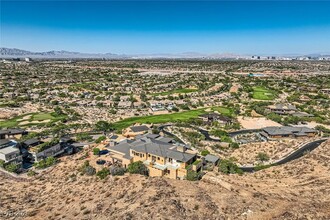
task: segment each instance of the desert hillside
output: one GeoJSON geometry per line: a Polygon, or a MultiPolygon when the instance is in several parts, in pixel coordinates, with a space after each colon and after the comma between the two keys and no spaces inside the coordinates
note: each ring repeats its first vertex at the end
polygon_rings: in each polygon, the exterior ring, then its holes
{"type": "Polygon", "coordinates": [[[84,161],[79,159],[83,152],[76,155],[64,158],[59,164],[40,177],[29,179],[16,179],[1,175],[0,190],[0,211],[2,215],[9,211],[13,213],[21,212],[22,216],[11,216],[12,219],[147,219],[330,219],[330,142],[328,141],[310,153],[299,159],[285,165],[271,168],[253,174],[235,175],[224,175],[216,173],[209,173],[199,182],[180,181],[161,178],[150,178],[137,175],[128,175],[121,177],[110,177],[105,180],[100,180],[96,177],[81,176],[77,169],[84,161]]]}

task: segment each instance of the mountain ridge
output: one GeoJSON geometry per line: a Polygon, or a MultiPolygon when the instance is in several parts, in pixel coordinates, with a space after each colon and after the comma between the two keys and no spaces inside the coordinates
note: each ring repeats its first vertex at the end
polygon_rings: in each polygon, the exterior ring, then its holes
{"type": "MultiPolygon", "coordinates": [[[[54,50],[42,52],[34,52],[26,50],[15,48],[0,47],[0,58],[21,58],[25,57],[36,58],[100,58],[115,58],[119,59],[132,58],[141,58],[145,59],[156,58],[176,58],[189,59],[198,58],[221,59],[234,59],[251,57],[251,55],[243,55],[232,53],[224,52],[226,53],[210,53],[210,54],[195,52],[169,53],[140,54],[131,55],[110,53],[89,53],[75,52],[63,50],[54,50]]],[[[276,55],[276,56],[299,57],[307,56],[316,57],[328,57],[330,53],[311,53],[303,55],[296,54],[286,55],[276,55]]],[[[262,56],[275,56],[273,55],[259,55],[262,56]]]]}

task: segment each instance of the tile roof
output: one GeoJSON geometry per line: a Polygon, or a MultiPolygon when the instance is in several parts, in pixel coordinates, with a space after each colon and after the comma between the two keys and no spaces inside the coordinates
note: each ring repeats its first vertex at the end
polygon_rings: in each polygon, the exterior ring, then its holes
{"type": "Polygon", "coordinates": [[[293,135],[291,134],[302,136],[302,135],[306,135],[306,133],[312,133],[316,132],[316,130],[308,128],[309,127],[297,127],[284,126],[280,127],[267,127],[262,130],[269,135],[293,135]]]}
{"type": "Polygon", "coordinates": [[[149,129],[150,128],[145,125],[140,125],[142,126],[133,126],[129,128],[134,132],[137,132],[148,131],[149,129]]]}
{"type": "Polygon", "coordinates": [[[40,142],[38,139],[32,138],[33,139],[29,139],[23,142],[23,143],[27,145],[31,145],[36,144],[40,142]]]}
{"type": "Polygon", "coordinates": [[[113,151],[121,153],[126,157],[129,158],[130,156],[130,149],[131,149],[137,152],[148,153],[161,157],[172,158],[179,161],[186,162],[193,158],[196,155],[183,152],[177,150],[175,145],[164,142],[160,140],[152,139],[148,138],[144,136],[144,137],[141,138],[137,140],[129,140],[127,139],[123,141],[119,142],[119,144],[108,148],[110,152],[113,151]]]}
{"type": "Polygon", "coordinates": [[[209,154],[205,156],[205,160],[208,162],[216,163],[220,158],[214,155],[209,154]]]}

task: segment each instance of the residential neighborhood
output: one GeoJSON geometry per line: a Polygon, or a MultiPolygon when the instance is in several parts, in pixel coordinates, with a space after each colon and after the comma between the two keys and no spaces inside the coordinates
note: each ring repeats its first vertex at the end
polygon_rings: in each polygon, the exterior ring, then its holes
{"type": "Polygon", "coordinates": [[[119,180],[124,185],[129,181],[136,183],[143,180],[147,186],[153,181],[170,181],[181,186],[192,184],[209,184],[208,187],[218,185],[230,191],[229,184],[239,178],[246,178],[250,182],[256,181],[254,176],[291,163],[304,158],[310,153],[329,146],[330,127],[329,94],[325,92],[329,88],[329,63],[324,61],[286,62],[282,61],[262,62],[224,61],[185,61],[125,60],[101,61],[97,60],[68,62],[62,61],[13,61],[0,64],[1,74],[0,107],[0,174],[22,181],[39,181],[53,172],[69,181],[102,182],[107,185],[119,180]],[[311,73],[316,67],[320,71],[316,74],[311,73]],[[277,66],[281,66],[282,72],[278,71],[277,66]]]}

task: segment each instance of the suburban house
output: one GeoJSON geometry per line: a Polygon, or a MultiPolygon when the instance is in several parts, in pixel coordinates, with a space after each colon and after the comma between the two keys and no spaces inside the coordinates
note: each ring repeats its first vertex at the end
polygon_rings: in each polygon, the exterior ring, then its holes
{"type": "Polygon", "coordinates": [[[316,130],[308,128],[309,127],[297,127],[283,126],[281,127],[265,127],[260,134],[262,136],[268,139],[271,138],[282,138],[287,137],[291,138],[306,137],[312,137],[316,136],[318,132],[316,130]]]}
{"type": "Polygon", "coordinates": [[[124,130],[123,135],[124,136],[128,138],[131,137],[136,137],[137,135],[141,135],[146,133],[152,129],[149,126],[145,125],[136,125],[138,126],[134,126],[128,127],[128,128],[124,130]]]}
{"type": "Polygon", "coordinates": [[[212,170],[219,164],[220,160],[221,159],[217,156],[210,154],[209,154],[205,156],[203,160],[203,164],[205,169],[212,170]]]}
{"type": "Polygon", "coordinates": [[[33,139],[29,139],[25,141],[22,143],[23,147],[26,147],[27,148],[36,146],[44,142],[42,142],[42,141],[38,139],[32,138],[33,139]]]}
{"type": "Polygon", "coordinates": [[[22,136],[27,134],[28,132],[22,129],[7,129],[3,130],[0,130],[0,139],[20,139],[22,136]]]}
{"type": "Polygon", "coordinates": [[[330,95],[330,89],[321,89],[320,91],[324,94],[326,94],[330,95]]]}
{"type": "Polygon", "coordinates": [[[4,161],[5,164],[12,163],[19,165],[21,168],[22,164],[22,158],[18,144],[16,141],[5,139],[1,139],[0,142],[0,160],[4,161]]]}
{"type": "Polygon", "coordinates": [[[315,117],[313,116],[315,115],[304,112],[297,112],[290,114],[295,117],[315,117]]]}
{"type": "Polygon", "coordinates": [[[37,162],[41,160],[45,159],[48,157],[55,157],[61,155],[65,153],[72,154],[74,150],[74,146],[70,143],[71,139],[62,138],[58,143],[50,144],[47,143],[36,139],[30,139],[24,142],[23,143],[23,150],[22,148],[23,155],[29,159],[33,162],[37,162]],[[43,145],[47,145],[48,146],[43,146],[43,145]]]}
{"type": "Polygon", "coordinates": [[[117,107],[121,109],[127,109],[131,108],[132,104],[132,102],[128,101],[121,101],[119,102],[117,107]]]}
{"type": "Polygon", "coordinates": [[[271,105],[267,107],[267,110],[274,113],[282,115],[286,115],[291,114],[297,112],[297,110],[295,106],[290,104],[274,104],[276,105],[271,105]]]}
{"type": "Polygon", "coordinates": [[[205,114],[199,115],[199,119],[200,118],[202,119],[204,123],[209,124],[213,122],[217,122],[221,125],[223,126],[228,125],[232,123],[232,119],[228,117],[221,115],[217,113],[207,113],[205,114]]]}
{"type": "Polygon", "coordinates": [[[174,179],[183,179],[187,174],[188,170],[199,171],[202,167],[201,161],[197,160],[197,155],[189,151],[185,146],[172,144],[170,138],[165,138],[159,135],[150,135],[142,135],[133,140],[129,140],[127,139],[122,141],[117,145],[108,148],[113,163],[118,163],[125,167],[126,167],[133,162],[141,161],[145,164],[149,171],[149,176],[163,176],[174,179]]]}
{"type": "Polygon", "coordinates": [[[217,165],[219,163],[220,159],[219,157],[211,154],[209,154],[204,157],[204,162],[207,164],[217,165]]]}

